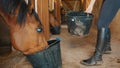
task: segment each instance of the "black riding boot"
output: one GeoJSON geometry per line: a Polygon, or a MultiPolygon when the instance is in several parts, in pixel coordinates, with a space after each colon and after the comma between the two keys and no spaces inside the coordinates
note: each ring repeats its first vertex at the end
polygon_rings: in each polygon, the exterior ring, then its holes
{"type": "Polygon", "coordinates": [[[96,48],[94,53],[92,57],[86,60],[83,60],[81,63],[85,65],[98,65],[102,64],[102,55],[104,51],[105,47],[106,35],[108,29],[104,28],[102,28],[98,30],[97,41],[96,48]]]}
{"type": "Polygon", "coordinates": [[[105,49],[104,54],[110,54],[112,50],[110,45],[111,33],[109,28],[108,30],[106,38],[106,40],[105,47],[106,45],[105,49]]]}

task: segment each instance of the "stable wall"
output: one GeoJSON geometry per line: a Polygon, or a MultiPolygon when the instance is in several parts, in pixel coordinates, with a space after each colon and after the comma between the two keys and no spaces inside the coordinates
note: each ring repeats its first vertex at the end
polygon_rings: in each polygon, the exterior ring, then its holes
{"type": "Polygon", "coordinates": [[[42,22],[43,26],[43,28],[46,39],[49,39],[50,35],[49,24],[49,17],[48,4],[48,0],[36,0],[39,2],[37,3],[41,5],[38,5],[38,13],[42,22]]]}

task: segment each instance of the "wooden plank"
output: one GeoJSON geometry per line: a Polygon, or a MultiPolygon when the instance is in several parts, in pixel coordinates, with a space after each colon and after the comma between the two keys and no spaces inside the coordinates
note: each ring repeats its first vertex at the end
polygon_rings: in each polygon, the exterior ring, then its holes
{"type": "Polygon", "coordinates": [[[64,0],[64,2],[69,9],[72,10],[73,10],[73,6],[68,2],[70,1],[64,0]]]}
{"type": "Polygon", "coordinates": [[[38,0],[38,4],[41,4],[39,5],[38,6],[38,13],[41,19],[43,26],[44,36],[45,34],[46,39],[48,39],[50,35],[49,24],[49,17],[48,4],[48,0],[38,0]]]}

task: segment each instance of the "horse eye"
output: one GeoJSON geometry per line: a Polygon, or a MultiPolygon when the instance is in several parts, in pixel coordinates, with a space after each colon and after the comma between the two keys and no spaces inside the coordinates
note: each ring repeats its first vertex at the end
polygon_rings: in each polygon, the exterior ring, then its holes
{"type": "Polygon", "coordinates": [[[35,30],[38,32],[42,32],[42,28],[39,27],[35,30]]]}

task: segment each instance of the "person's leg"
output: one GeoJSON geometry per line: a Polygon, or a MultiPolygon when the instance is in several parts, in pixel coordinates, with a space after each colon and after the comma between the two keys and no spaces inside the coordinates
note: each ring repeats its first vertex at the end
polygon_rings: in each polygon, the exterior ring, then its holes
{"type": "Polygon", "coordinates": [[[86,60],[83,60],[81,63],[85,65],[94,65],[101,64],[102,59],[102,55],[104,51],[105,50],[107,37],[109,33],[108,34],[109,30],[109,25],[112,20],[116,14],[118,10],[120,7],[120,0],[105,0],[104,4],[103,4],[102,8],[98,22],[98,32],[97,39],[96,48],[94,53],[93,56],[86,60]]]}
{"type": "Polygon", "coordinates": [[[120,0],[113,0],[115,1],[111,0],[105,0],[104,4],[103,4],[101,12],[98,20],[98,25],[97,23],[98,29],[99,29],[103,27],[108,28],[109,26],[109,25],[116,14],[120,7],[120,0]]]}
{"type": "Polygon", "coordinates": [[[107,29],[108,29],[107,35],[106,39],[107,37],[106,42],[105,54],[106,53],[110,53],[111,49],[110,44],[110,36],[111,38],[110,34],[111,36],[110,32],[111,34],[109,27],[109,25],[116,14],[120,7],[120,0],[114,0],[114,2],[111,0],[109,0],[109,3],[108,0],[106,0],[104,3],[104,4],[102,8],[101,12],[98,22],[97,26],[98,24],[98,29],[102,29],[100,28],[105,27],[107,29]],[[106,11],[107,11],[107,12],[106,13],[106,11]]]}

